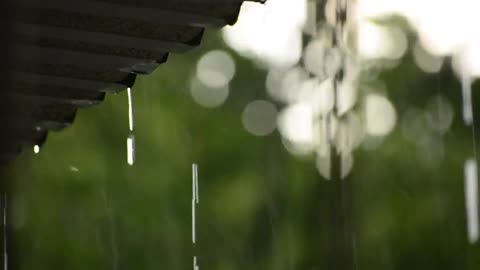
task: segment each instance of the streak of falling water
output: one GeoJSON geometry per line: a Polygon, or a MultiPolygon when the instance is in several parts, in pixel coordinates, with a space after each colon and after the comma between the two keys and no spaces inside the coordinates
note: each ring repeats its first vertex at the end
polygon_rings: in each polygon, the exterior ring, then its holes
{"type": "Polygon", "coordinates": [[[463,112],[463,117],[464,123],[468,126],[472,125],[473,121],[472,99],[471,84],[470,78],[469,78],[465,76],[462,79],[462,92],[463,112]]]}
{"type": "Polygon", "coordinates": [[[469,242],[472,244],[478,241],[479,237],[479,224],[478,201],[478,178],[477,161],[478,159],[476,147],[476,134],[475,130],[473,109],[472,100],[471,81],[469,77],[465,76],[462,79],[462,90],[463,112],[463,118],[465,125],[471,127],[474,158],[470,158],[465,161],[464,169],[465,185],[464,184],[465,192],[465,199],[467,222],[467,229],[469,242]]]}
{"type": "Polygon", "coordinates": [[[134,125],[133,118],[133,107],[132,100],[131,89],[130,86],[127,90],[128,100],[128,106],[129,124],[129,129],[132,133],[134,125]]]}
{"type": "Polygon", "coordinates": [[[127,138],[127,163],[131,166],[134,164],[135,160],[135,138],[133,134],[129,134],[129,135],[127,138]]]}
{"type": "Polygon", "coordinates": [[[476,136],[474,118],[472,100],[472,98],[471,81],[469,77],[464,76],[462,80],[463,112],[464,121],[466,125],[471,127],[472,138],[474,157],[475,155],[475,160],[478,160],[476,146],[476,136]]]}
{"type": "Polygon", "coordinates": [[[198,175],[198,166],[197,164],[193,164],[192,168],[193,176],[195,184],[195,194],[194,194],[196,201],[197,205],[199,202],[199,192],[198,175]]]}
{"type": "Polygon", "coordinates": [[[198,167],[196,163],[192,164],[192,243],[195,244],[196,242],[196,206],[199,202],[198,189],[198,167]]]}
{"type": "Polygon", "coordinates": [[[117,242],[116,233],[114,225],[113,210],[107,197],[107,195],[105,191],[105,188],[102,188],[101,193],[102,191],[102,196],[104,204],[104,208],[108,219],[110,230],[109,229],[110,235],[110,244],[112,259],[112,270],[117,270],[118,268],[118,262],[119,254],[117,242]]]}
{"type": "Polygon", "coordinates": [[[467,218],[467,229],[469,242],[472,244],[478,241],[479,235],[479,227],[478,204],[478,189],[477,168],[476,159],[468,159],[465,163],[464,167],[465,173],[465,199],[467,218]]]}
{"type": "Polygon", "coordinates": [[[4,264],[3,269],[6,270],[8,269],[8,254],[7,247],[8,249],[7,234],[7,196],[5,192],[3,195],[3,202],[1,202],[3,210],[3,227],[3,249],[4,251],[3,256],[3,260],[4,264]]]}
{"type": "MultiPolygon", "coordinates": [[[[196,206],[199,202],[199,197],[198,176],[198,166],[195,162],[192,165],[192,242],[195,246],[196,242],[196,206]]],[[[199,270],[199,266],[197,264],[197,258],[194,254],[193,259],[193,270],[199,270]]]]}
{"type": "Polygon", "coordinates": [[[199,266],[197,264],[197,259],[195,255],[193,258],[193,270],[199,270],[199,266]]]}
{"type": "Polygon", "coordinates": [[[127,163],[131,166],[134,164],[135,160],[135,137],[133,133],[134,123],[133,110],[133,106],[131,90],[130,86],[127,90],[128,100],[128,108],[129,128],[130,134],[128,135],[126,143],[127,143],[127,163]]]}

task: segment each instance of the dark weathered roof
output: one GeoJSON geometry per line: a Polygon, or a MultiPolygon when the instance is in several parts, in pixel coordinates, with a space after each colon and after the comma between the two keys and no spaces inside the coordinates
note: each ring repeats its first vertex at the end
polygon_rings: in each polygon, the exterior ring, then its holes
{"type": "Polygon", "coordinates": [[[159,65],[166,62],[169,52],[185,52],[200,45],[205,26],[218,27],[235,23],[243,0],[43,0],[16,0],[10,8],[13,15],[9,21],[10,27],[7,34],[12,50],[9,56],[10,61],[4,61],[3,65],[8,71],[9,86],[1,90],[0,113],[0,120],[8,126],[9,131],[0,143],[0,160],[8,160],[15,156],[24,145],[40,145],[45,142],[48,132],[53,130],[58,131],[73,123],[78,108],[100,104],[106,93],[120,91],[134,85],[136,74],[149,74],[159,65]]]}

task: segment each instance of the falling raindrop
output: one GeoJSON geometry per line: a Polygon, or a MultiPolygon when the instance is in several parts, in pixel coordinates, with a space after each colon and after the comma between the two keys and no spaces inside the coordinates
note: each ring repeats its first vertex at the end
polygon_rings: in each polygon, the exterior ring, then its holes
{"type": "Polygon", "coordinates": [[[478,160],[476,148],[476,138],[474,121],[471,86],[471,80],[469,76],[464,74],[461,79],[463,108],[463,119],[466,126],[471,128],[474,158],[470,158],[465,161],[464,169],[465,171],[465,198],[467,222],[467,229],[469,242],[472,244],[478,241],[479,237],[478,189],[478,177],[477,160],[478,160]]]}
{"type": "Polygon", "coordinates": [[[4,266],[4,270],[7,270],[8,268],[8,251],[7,232],[7,194],[5,193],[3,193],[3,200],[4,201],[0,202],[2,204],[3,218],[3,243],[3,249],[4,251],[3,256],[4,266]]]}
{"type": "Polygon", "coordinates": [[[127,90],[128,100],[128,109],[129,129],[130,133],[129,134],[126,141],[127,145],[127,163],[131,166],[134,164],[135,160],[135,137],[133,133],[134,126],[133,107],[131,90],[130,86],[127,90]]]}
{"type": "Polygon", "coordinates": [[[197,259],[195,255],[193,258],[193,270],[199,270],[199,267],[197,263],[197,259]]]}
{"type": "Polygon", "coordinates": [[[195,163],[194,169],[195,185],[196,189],[195,190],[195,194],[196,202],[198,205],[199,201],[199,192],[198,175],[198,167],[195,163]]]}
{"type": "Polygon", "coordinates": [[[130,86],[127,90],[128,100],[128,109],[129,125],[129,129],[132,133],[134,125],[133,118],[133,107],[132,100],[131,89],[130,86]]]}
{"type": "Polygon", "coordinates": [[[466,205],[467,225],[467,229],[469,242],[473,244],[478,241],[479,235],[479,227],[478,204],[478,180],[476,159],[470,158],[465,163],[465,201],[466,205]]]}
{"type": "Polygon", "coordinates": [[[198,185],[198,165],[194,163],[193,165],[192,163],[192,243],[195,244],[196,242],[196,206],[199,202],[198,185]]]}
{"type": "MultiPolygon", "coordinates": [[[[192,243],[195,244],[196,242],[196,206],[199,202],[199,196],[198,175],[198,166],[195,162],[192,165],[192,243]]],[[[194,254],[193,261],[193,270],[199,270],[199,266],[197,264],[197,258],[194,254]]]]}
{"type": "Polygon", "coordinates": [[[463,111],[463,117],[464,123],[468,126],[470,126],[473,122],[472,99],[471,92],[471,83],[469,78],[465,77],[463,78],[462,79],[462,91],[463,111]]]}
{"type": "Polygon", "coordinates": [[[129,134],[129,135],[127,138],[127,163],[131,166],[134,164],[135,160],[135,138],[133,134],[129,134]]]}
{"type": "Polygon", "coordinates": [[[40,146],[38,145],[34,145],[33,147],[33,151],[36,155],[37,154],[40,152],[40,146]]]}

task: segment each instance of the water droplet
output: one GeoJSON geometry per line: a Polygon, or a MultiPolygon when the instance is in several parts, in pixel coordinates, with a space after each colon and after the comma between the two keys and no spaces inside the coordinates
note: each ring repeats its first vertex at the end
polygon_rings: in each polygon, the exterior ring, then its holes
{"type": "Polygon", "coordinates": [[[478,241],[479,235],[478,196],[478,185],[477,164],[475,159],[471,158],[471,159],[466,160],[464,167],[465,171],[465,197],[467,220],[467,226],[468,236],[469,242],[473,244],[478,241]]]}
{"type": "Polygon", "coordinates": [[[193,258],[193,270],[199,270],[199,267],[197,263],[197,258],[195,255],[193,258]]]}
{"type": "Polygon", "coordinates": [[[133,134],[130,134],[127,138],[127,163],[131,166],[134,164],[135,160],[135,138],[133,134]]]}
{"type": "Polygon", "coordinates": [[[129,128],[130,134],[128,135],[126,143],[127,143],[127,163],[131,166],[134,164],[135,160],[135,137],[133,134],[134,125],[133,108],[133,104],[131,90],[130,86],[127,90],[128,102],[128,110],[129,128]]]}
{"type": "Polygon", "coordinates": [[[40,152],[40,146],[38,145],[34,145],[33,148],[34,153],[37,154],[40,152]]]}
{"type": "Polygon", "coordinates": [[[195,244],[196,242],[196,206],[199,202],[198,181],[198,165],[194,163],[193,165],[192,163],[192,243],[195,244]]]}
{"type": "Polygon", "coordinates": [[[464,77],[463,79],[462,77],[462,90],[463,110],[463,117],[464,123],[468,126],[472,125],[473,119],[472,103],[471,88],[471,82],[469,78],[464,77]]]}
{"type": "Polygon", "coordinates": [[[129,126],[129,130],[132,131],[133,131],[134,124],[133,113],[133,105],[132,100],[131,89],[130,86],[127,90],[128,100],[128,108],[129,126]]]}
{"type": "Polygon", "coordinates": [[[199,190],[198,181],[198,165],[194,163],[193,165],[192,163],[192,174],[193,188],[193,192],[192,196],[196,203],[198,204],[199,202],[199,195],[198,188],[199,190]]]}

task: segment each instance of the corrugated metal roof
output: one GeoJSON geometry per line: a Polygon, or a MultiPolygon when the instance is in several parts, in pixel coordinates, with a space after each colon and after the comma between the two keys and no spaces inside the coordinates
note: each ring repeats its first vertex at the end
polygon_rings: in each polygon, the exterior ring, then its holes
{"type": "Polygon", "coordinates": [[[9,35],[13,52],[8,63],[10,86],[2,91],[2,101],[9,104],[0,104],[0,112],[10,131],[0,144],[0,160],[8,160],[17,154],[24,145],[40,145],[45,142],[48,132],[53,130],[58,131],[72,124],[78,108],[96,105],[103,101],[105,93],[120,91],[132,86],[135,81],[136,74],[148,74],[154,71],[157,66],[166,62],[169,52],[186,52],[200,44],[205,27],[218,27],[235,23],[243,0],[77,0],[73,1],[55,0],[15,0],[16,7],[9,35]]]}

